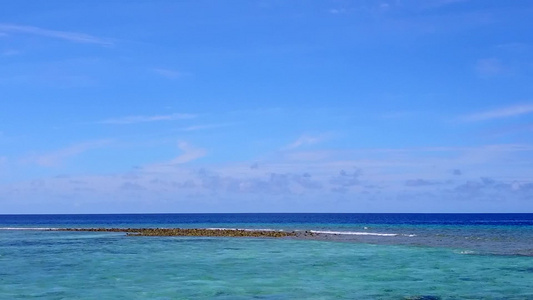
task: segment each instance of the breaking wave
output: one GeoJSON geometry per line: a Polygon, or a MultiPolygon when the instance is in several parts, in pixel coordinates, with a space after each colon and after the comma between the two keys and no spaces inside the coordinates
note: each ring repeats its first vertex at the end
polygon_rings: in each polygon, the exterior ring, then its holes
{"type": "Polygon", "coordinates": [[[390,233],[380,233],[364,232],[344,231],[338,231],[318,230],[310,230],[310,232],[315,233],[323,234],[342,235],[349,235],[370,236],[385,236],[390,237],[397,236],[400,234],[390,233]]]}

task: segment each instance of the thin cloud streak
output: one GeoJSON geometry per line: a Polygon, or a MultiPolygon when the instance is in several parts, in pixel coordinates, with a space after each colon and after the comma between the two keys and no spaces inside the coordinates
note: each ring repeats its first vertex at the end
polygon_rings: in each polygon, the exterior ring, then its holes
{"type": "Polygon", "coordinates": [[[94,141],[75,144],[71,146],[48,153],[40,155],[34,156],[26,160],[27,162],[34,163],[40,166],[45,167],[53,167],[61,164],[64,160],[78,155],[89,150],[100,148],[110,143],[110,140],[101,140],[97,141],[94,141]]]}
{"type": "Polygon", "coordinates": [[[113,44],[110,40],[97,37],[82,33],[74,32],[62,31],[45,29],[37,27],[31,26],[27,26],[8,24],[0,24],[0,33],[17,33],[28,34],[47,37],[65,40],[70,42],[90,44],[96,44],[105,46],[109,46],[113,44]]]}
{"type": "Polygon", "coordinates": [[[303,146],[316,144],[321,142],[327,139],[326,135],[317,136],[301,135],[297,140],[290,144],[285,147],[284,146],[284,150],[291,150],[302,147],[303,146]]]}
{"type": "Polygon", "coordinates": [[[181,171],[183,171],[186,169],[176,168],[176,166],[184,164],[196,160],[203,157],[207,155],[207,150],[203,148],[196,147],[185,141],[179,140],[177,144],[178,149],[181,151],[181,154],[174,158],[170,160],[158,163],[143,166],[139,169],[141,169],[148,174],[163,174],[163,176],[174,176],[181,171]]]}
{"type": "Polygon", "coordinates": [[[197,148],[184,141],[180,141],[179,143],[178,141],[178,148],[183,152],[182,154],[171,161],[172,164],[181,164],[195,160],[204,156],[208,153],[206,150],[201,148],[197,148]]]}
{"type": "Polygon", "coordinates": [[[166,121],[170,121],[188,119],[192,119],[196,117],[196,115],[192,114],[175,113],[175,114],[164,115],[144,116],[130,116],[118,118],[103,120],[96,123],[103,124],[112,124],[123,125],[141,123],[151,122],[166,121]]]}
{"type": "Polygon", "coordinates": [[[514,117],[531,113],[533,113],[533,104],[524,104],[522,105],[517,105],[498,109],[494,110],[480,112],[469,115],[462,118],[465,121],[475,122],[478,121],[487,121],[497,119],[507,118],[514,117]]]}
{"type": "Polygon", "coordinates": [[[223,123],[221,124],[212,124],[196,125],[180,128],[179,131],[184,131],[186,132],[204,130],[230,126],[233,124],[223,123]]]}

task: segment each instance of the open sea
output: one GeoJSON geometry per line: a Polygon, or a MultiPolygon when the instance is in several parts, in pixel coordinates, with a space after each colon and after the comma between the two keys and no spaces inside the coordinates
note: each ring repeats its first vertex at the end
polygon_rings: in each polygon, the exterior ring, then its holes
{"type": "Polygon", "coordinates": [[[285,299],[533,299],[533,214],[118,214],[114,215],[0,215],[0,299],[285,299]],[[128,236],[120,232],[70,232],[46,230],[47,228],[66,228],[121,227],[270,229],[275,230],[307,230],[324,233],[325,237],[317,240],[285,238],[167,237],[128,236]]]}

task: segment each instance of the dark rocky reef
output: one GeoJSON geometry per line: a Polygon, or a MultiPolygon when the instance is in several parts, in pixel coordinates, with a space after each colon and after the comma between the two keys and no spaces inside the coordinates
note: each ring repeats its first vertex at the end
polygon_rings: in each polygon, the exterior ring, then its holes
{"type": "Polygon", "coordinates": [[[152,229],[148,228],[144,228],[135,232],[129,232],[128,235],[143,236],[188,236],[211,237],[262,237],[277,238],[295,236],[295,232],[273,231],[250,230],[228,229],[206,229],[196,228],[192,229],[172,228],[156,228],[152,229]]]}
{"type": "Polygon", "coordinates": [[[248,237],[271,238],[284,238],[288,237],[305,238],[318,236],[317,234],[307,231],[284,231],[262,230],[225,229],[184,228],[59,228],[54,231],[69,231],[92,232],[124,232],[129,236],[186,236],[209,237],[248,237]]]}

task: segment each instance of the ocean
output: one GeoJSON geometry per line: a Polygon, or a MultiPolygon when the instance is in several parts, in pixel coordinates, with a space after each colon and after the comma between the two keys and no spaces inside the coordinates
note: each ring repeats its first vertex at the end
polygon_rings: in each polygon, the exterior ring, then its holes
{"type": "Polygon", "coordinates": [[[533,299],[533,214],[115,214],[111,215],[0,215],[0,299],[427,299],[533,299]],[[321,239],[197,237],[159,237],[129,236],[120,232],[75,232],[46,230],[53,228],[221,228],[314,231],[326,235],[321,239]]]}

